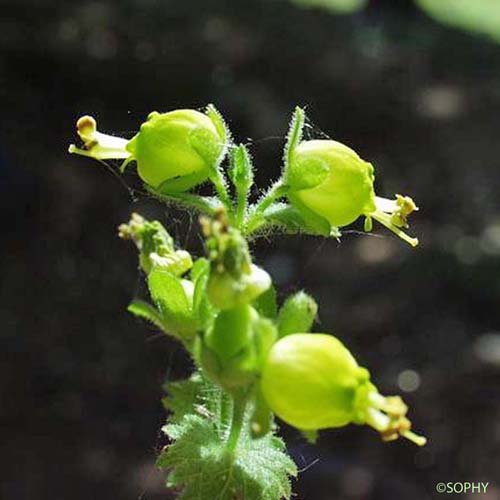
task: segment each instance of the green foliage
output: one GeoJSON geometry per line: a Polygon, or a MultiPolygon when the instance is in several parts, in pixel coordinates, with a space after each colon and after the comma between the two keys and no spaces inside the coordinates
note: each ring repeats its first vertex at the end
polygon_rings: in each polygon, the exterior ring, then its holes
{"type": "Polygon", "coordinates": [[[166,333],[170,333],[167,331],[168,326],[164,324],[164,320],[160,312],[153,307],[149,304],[139,299],[136,299],[131,302],[127,308],[128,312],[129,312],[139,318],[144,319],[150,322],[166,333]]]}
{"type": "MultiPolygon", "coordinates": [[[[228,423],[220,403],[220,390],[205,381],[199,375],[187,381],[167,385],[170,395],[166,401],[168,407],[173,413],[163,431],[173,442],[164,449],[157,461],[157,465],[170,471],[167,480],[167,486],[180,490],[179,500],[233,500],[237,498],[248,500],[272,500],[289,499],[291,495],[290,477],[295,477],[297,473],[296,466],[286,454],[283,441],[270,433],[260,439],[253,439],[247,431],[242,432],[236,448],[232,453],[226,446],[228,423]],[[218,405],[214,405],[212,401],[219,401],[218,405]]],[[[250,408],[245,417],[247,421],[250,417],[250,408]]]]}
{"type": "Polygon", "coordinates": [[[211,324],[216,314],[214,308],[208,299],[206,292],[210,271],[210,265],[207,259],[199,258],[195,263],[191,272],[191,278],[194,283],[193,306],[193,315],[198,324],[198,328],[205,331],[211,324]]]}
{"type": "Polygon", "coordinates": [[[175,334],[182,336],[190,336],[194,334],[196,330],[196,322],[193,313],[192,306],[192,302],[186,293],[186,289],[183,285],[183,280],[160,267],[154,267],[148,276],[148,283],[150,294],[160,313],[164,324],[175,334]]]}
{"type": "Polygon", "coordinates": [[[205,380],[199,372],[194,372],[189,379],[173,382],[168,382],[164,384],[164,389],[167,395],[162,400],[163,405],[169,413],[168,420],[170,424],[180,423],[184,417],[194,412],[197,404],[207,404],[211,401],[214,405],[215,400],[220,399],[221,391],[215,387],[211,387],[209,383],[205,380]],[[218,394],[216,398],[211,397],[211,391],[218,394]]]}

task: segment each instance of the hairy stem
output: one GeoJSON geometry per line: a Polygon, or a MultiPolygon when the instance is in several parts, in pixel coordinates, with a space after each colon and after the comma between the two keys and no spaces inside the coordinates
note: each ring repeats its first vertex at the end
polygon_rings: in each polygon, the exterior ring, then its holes
{"type": "Polygon", "coordinates": [[[237,198],[236,213],[235,220],[237,228],[241,229],[243,225],[244,221],[245,214],[247,210],[247,193],[243,191],[237,190],[237,198]]]}
{"type": "Polygon", "coordinates": [[[244,234],[248,236],[261,227],[264,222],[264,212],[272,203],[286,194],[286,185],[284,184],[282,179],[280,179],[274,183],[268,191],[253,208],[245,226],[244,234]]]}
{"type": "Polygon", "coordinates": [[[167,193],[161,192],[151,186],[145,185],[145,189],[151,194],[161,201],[169,203],[173,203],[184,207],[189,208],[208,215],[214,215],[219,204],[214,202],[212,199],[197,195],[183,192],[175,193],[167,193]]]}
{"type": "Polygon", "coordinates": [[[233,397],[233,409],[231,425],[226,447],[229,452],[233,452],[236,448],[241,431],[242,430],[244,417],[247,401],[246,395],[238,394],[233,397]]]}
{"type": "Polygon", "coordinates": [[[232,201],[227,189],[226,182],[223,173],[217,168],[214,173],[210,178],[210,180],[214,186],[218,197],[222,203],[226,208],[229,214],[232,214],[233,210],[232,201]]]}

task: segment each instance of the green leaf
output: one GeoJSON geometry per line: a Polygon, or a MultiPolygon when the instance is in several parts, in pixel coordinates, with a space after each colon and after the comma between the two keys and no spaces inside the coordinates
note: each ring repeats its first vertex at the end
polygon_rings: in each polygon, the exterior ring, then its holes
{"type": "Polygon", "coordinates": [[[179,423],[186,415],[193,414],[204,416],[212,419],[217,426],[218,432],[224,433],[230,423],[231,415],[231,397],[226,393],[224,393],[220,387],[214,384],[205,377],[200,370],[192,374],[190,378],[184,380],[164,383],[164,388],[166,395],[162,401],[163,405],[170,413],[167,419],[167,423],[179,423]]]}
{"type": "Polygon", "coordinates": [[[194,282],[193,311],[193,315],[201,329],[206,330],[212,322],[215,315],[215,311],[209,300],[206,292],[210,269],[210,265],[207,259],[202,258],[197,260],[193,268],[191,275],[194,282]]]}
{"type": "Polygon", "coordinates": [[[193,266],[190,273],[191,281],[196,282],[199,277],[205,273],[206,273],[209,268],[209,263],[207,259],[202,257],[203,258],[198,258],[193,264],[193,266]]]}
{"type": "Polygon", "coordinates": [[[179,423],[187,415],[193,413],[195,405],[199,403],[200,398],[205,382],[200,373],[196,372],[189,379],[173,382],[168,382],[164,385],[164,389],[167,394],[162,400],[163,406],[170,412],[168,420],[171,423],[179,423]]]}
{"type": "Polygon", "coordinates": [[[283,442],[270,434],[260,439],[252,439],[248,436],[242,436],[234,455],[227,451],[224,440],[217,431],[216,425],[207,418],[192,414],[184,417],[180,424],[168,424],[162,429],[175,442],[164,450],[157,462],[158,467],[173,469],[167,479],[167,486],[181,490],[179,500],[233,500],[238,497],[247,500],[271,500],[290,499],[291,490],[289,477],[297,474],[295,464],[284,452],[283,442]]]}
{"type": "Polygon", "coordinates": [[[270,432],[260,439],[252,439],[249,424],[255,413],[254,407],[249,404],[245,416],[245,425],[234,453],[228,452],[226,445],[232,405],[229,396],[198,372],[189,379],[179,382],[169,382],[165,387],[169,394],[164,400],[165,407],[171,412],[163,431],[173,442],[161,452],[156,463],[159,467],[168,469],[167,486],[180,491],[179,500],[233,500],[237,498],[248,500],[274,500],[289,499],[291,495],[290,478],[297,475],[296,466],[286,453],[283,441],[270,432]]]}
{"type": "Polygon", "coordinates": [[[191,336],[196,330],[196,325],[190,303],[186,295],[181,278],[177,277],[160,267],[154,267],[148,276],[148,284],[151,296],[157,307],[163,319],[164,325],[180,336],[191,336]]]}
{"type": "Polygon", "coordinates": [[[277,295],[275,287],[272,284],[265,292],[258,296],[256,300],[253,303],[253,307],[258,311],[260,315],[264,316],[270,319],[273,319],[277,317],[277,295]]]}
{"type": "Polygon", "coordinates": [[[127,308],[127,311],[139,318],[144,319],[152,323],[156,326],[163,331],[165,331],[165,326],[161,315],[154,307],[147,303],[138,299],[136,299],[131,302],[127,308]]]}

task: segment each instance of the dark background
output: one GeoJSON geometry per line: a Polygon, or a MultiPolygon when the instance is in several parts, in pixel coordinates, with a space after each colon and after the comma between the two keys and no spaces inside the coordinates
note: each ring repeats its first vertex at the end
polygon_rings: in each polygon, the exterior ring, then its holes
{"type": "Polygon", "coordinates": [[[351,16],[336,16],[321,10],[303,10],[285,1],[169,0],[84,1],[0,0],[0,208],[1,212],[0,311],[0,498],[8,500],[171,499],[153,465],[158,449],[166,443],[159,431],[165,416],[159,402],[163,380],[185,377],[191,366],[179,346],[125,313],[127,302],[143,291],[134,248],[116,238],[116,228],[133,211],[160,218],[191,250],[201,252],[195,219],[173,211],[144,196],[132,195],[126,187],[137,182],[132,173],[121,179],[95,162],[66,154],[68,144],[75,140],[74,121],[85,112],[97,117],[101,130],[131,136],[150,111],[216,104],[226,116],[237,140],[248,141],[259,168],[258,183],[262,188],[279,174],[281,147],[294,104],[307,105],[313,137],[323,132],[348,144],[376,166],[378,195],[411,194],[421,207],[412,229],[422,243],[415,251],[377,227],[377,237],[347,233],[340,243],[307,237],[282,237],[261,243],[254,249],[257,261],[268,268],[284,294],[304,287],[320,300],[320,329],[338,334],[371,372],[382,393],[401,393],[410,405],[413,425],[430,439],[423,450],[403,441],[383,445],[369,428],[351,427],[323,433],[317,446],[307,445],[294,430],[283,427],[289,450],[303,472],[294,487],[299,500],[424,500],[434,498],[437,481],[489,481],[488,493],[477,498],[500,499],[500,208],[499,204],[500,46],[488,39],[438,25],[407,1],[372,1],[365,11],[351,16]],[[409,388],[403,381],[406,369],[421,382],[409,388]]]}

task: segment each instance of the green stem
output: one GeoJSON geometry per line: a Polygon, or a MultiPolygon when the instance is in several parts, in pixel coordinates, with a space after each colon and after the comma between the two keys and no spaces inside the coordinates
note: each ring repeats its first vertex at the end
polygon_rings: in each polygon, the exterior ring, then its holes
{"type": "Polygon", "coordinates": [[[289,165],[291,164],[295,150],[301,141],[305,118],[305,114],[303,109],[297,106],[290,126],[285,147],[284,166],[281,178],[273,184],[269,190],[253,209],[248,218],[244,232],[247,236],[251,234],[262,227],[266,222],[263,212],[276,200],[285,196],[288,188],[287,184],[289,165]]]}
{"type": "Polygon", "coordinates": [[[246,395],[238,395],[233,396],[233,411],[231,425],[226,447],[227,450],[232,453],[236,448],[238,441],[243,425],[244,416],[247,402],[246,395]]]}
{"type": "Polygon", "coordinates": [[[282,179],[280,179],[274,183],[268,191],[262,198],[253,208],[245,226],[244,234],[249,235],[261,227],[265,221],[264,218],[263,213],[272,203],[286,194],[287,186],[284,184],[282,179]]]}
{"type": "Polygon", "coordinates": [[[232,215],[233,211],[232,201],[229,195],[227,188],[225,179],[223,174],[219,169],[215,169],[214,175],[210,176],[210,180],[214,186],[219,199],[226,208],[229,214],[232,215]]]}
{"type": "Polygon", "coordinates": [[[247,192],[239,190],[237,190],[237,200],[235,220],[236,222],[236,228],[241,229],[243,225],[245,215],[247,208],[247,192]]]}
{"type": "Polygon", "coordinates": [[[145,189],[151,194],[161,201],[173,203],[180,205],[187,208],[194,209],[204,214],[213,215],[216,211],[218,203],[209,198],[194,194],[181,192],[177,193],[169,193],[161,192],[150,186],[145,185],[145,189]]]}
{"type": "Polygon", "coordinates": [[[224,429],[225,430],[230,424],[232,416],[231,413],[231,405],[232,401],[230,396],[224,391],[220,389],[219,402],[219,414],[220,430],[224,429]]]}

